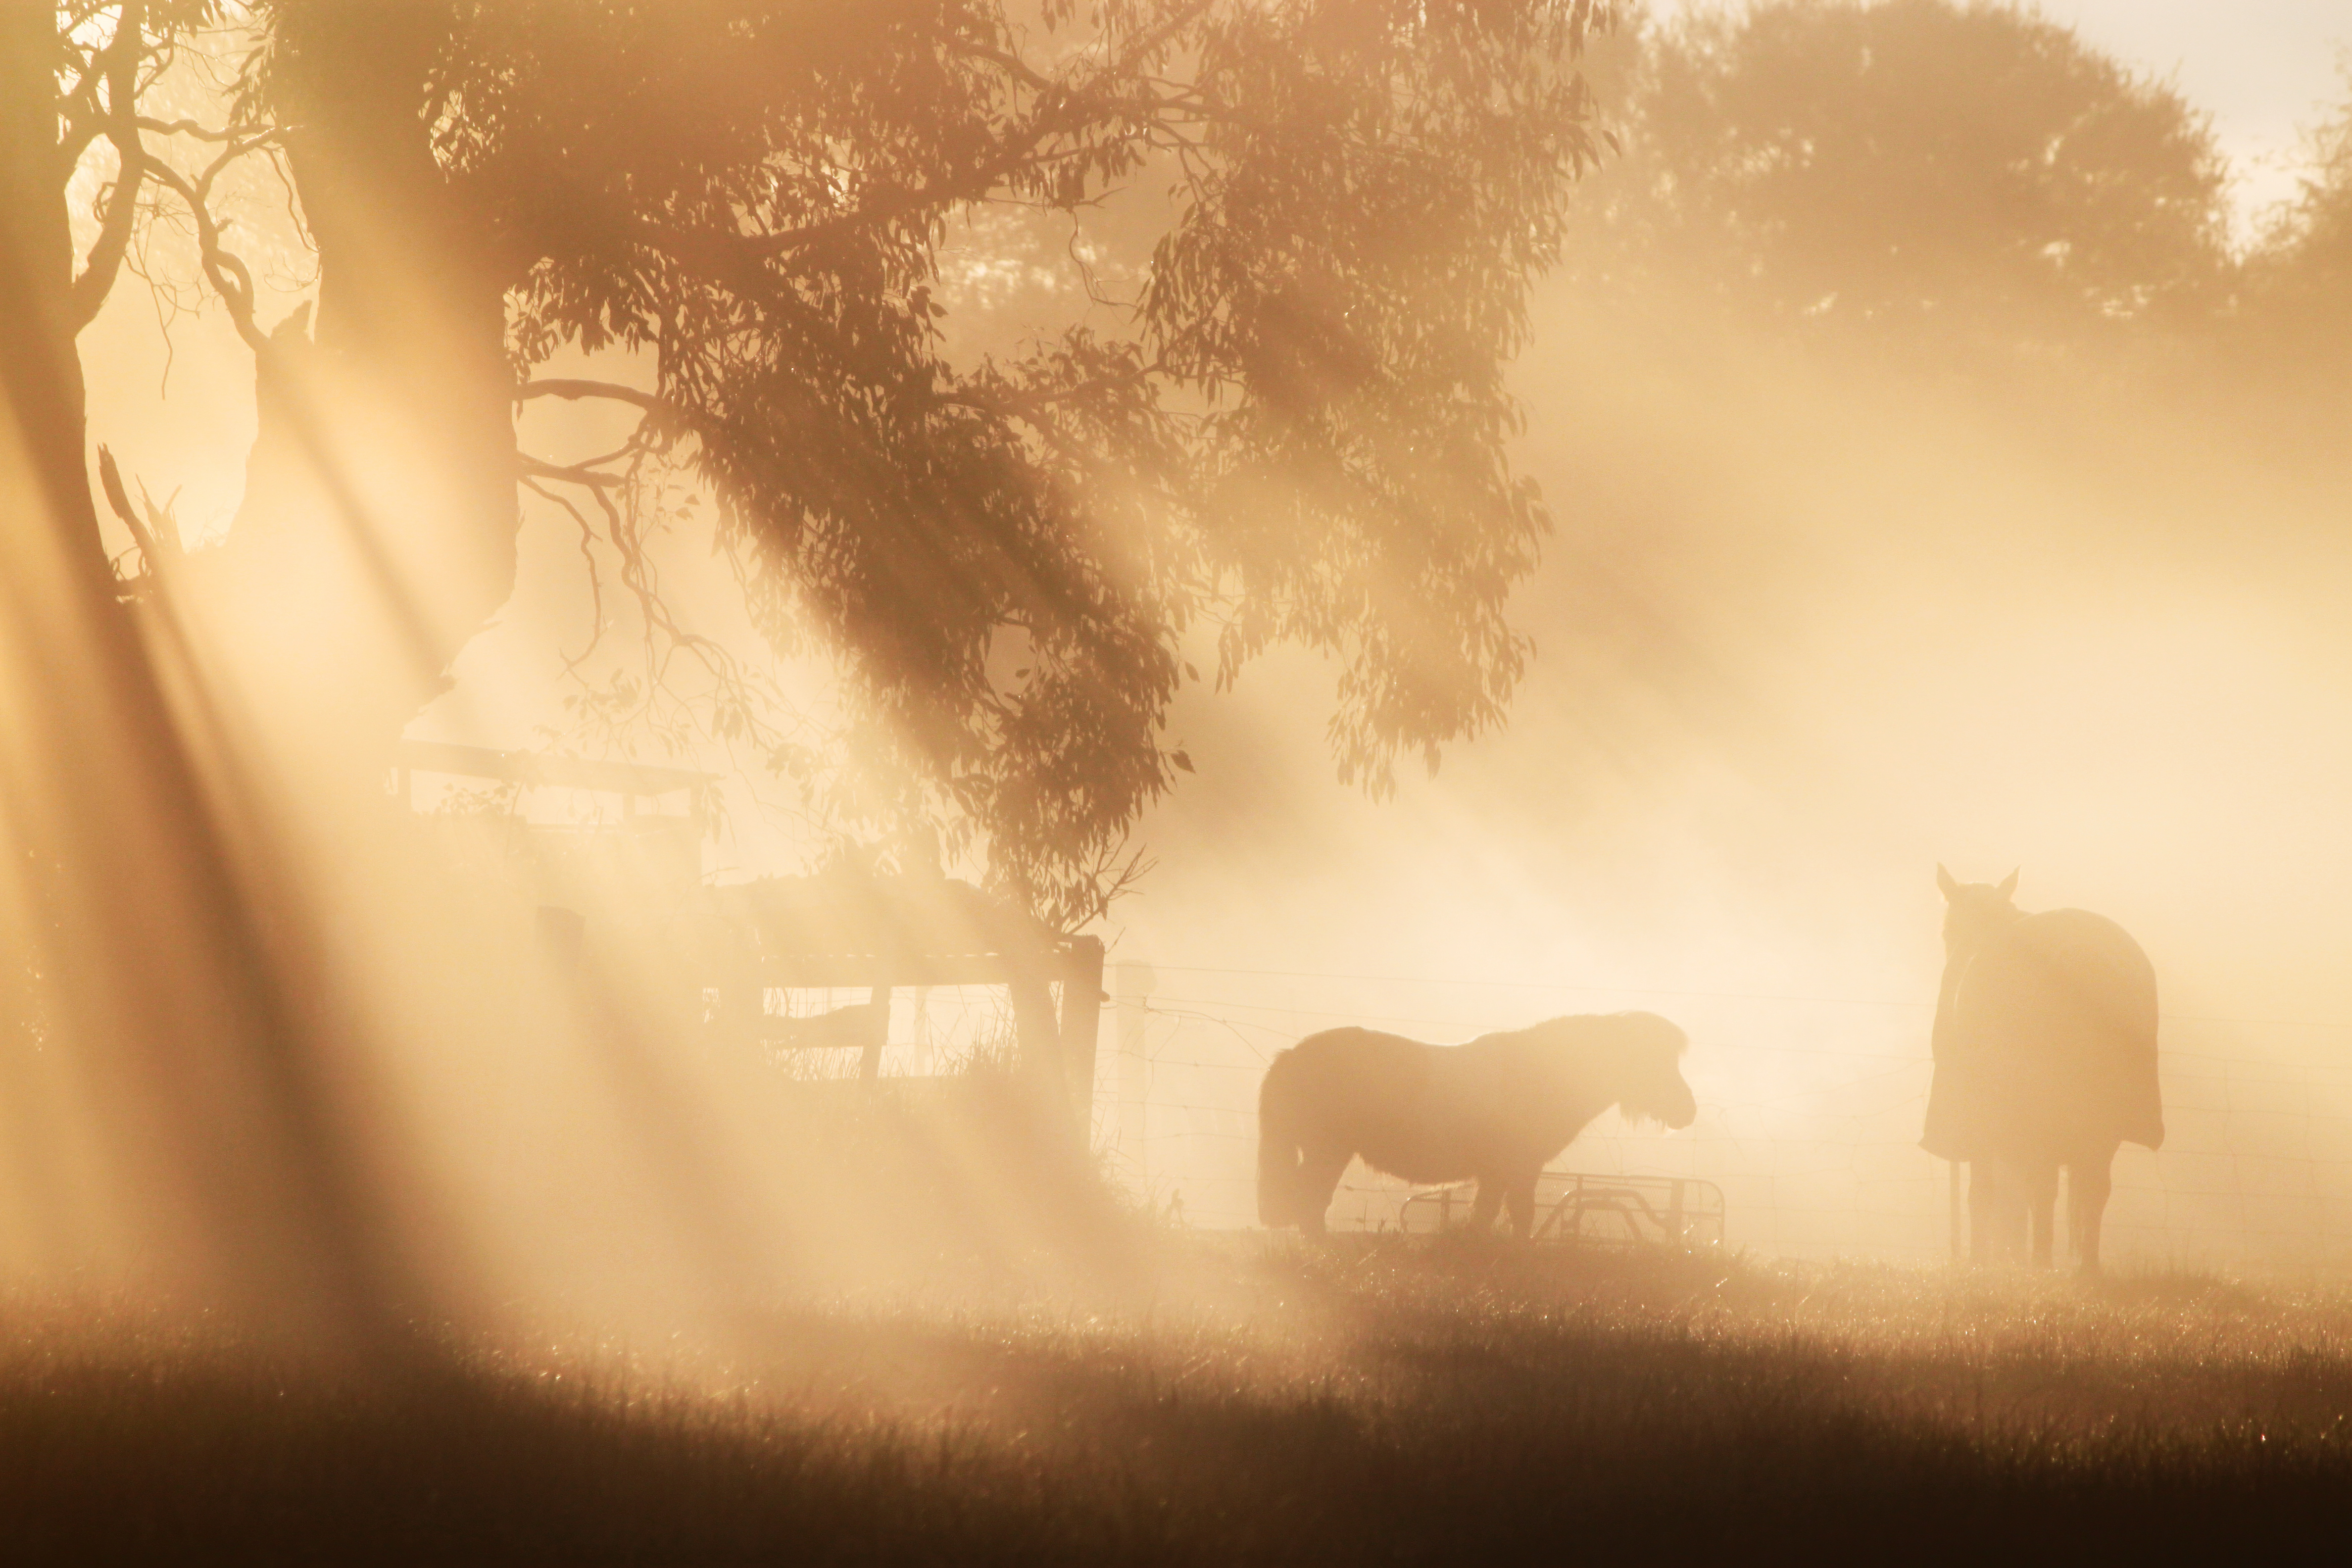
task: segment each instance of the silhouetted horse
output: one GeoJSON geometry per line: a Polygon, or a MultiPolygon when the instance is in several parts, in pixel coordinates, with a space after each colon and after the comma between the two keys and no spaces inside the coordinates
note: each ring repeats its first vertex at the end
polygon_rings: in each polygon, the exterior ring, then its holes
{"type": "Polygon", "coordinates": [[[1534,1189],[1540,1169],[1609,1106],[1680,1130],[1695,1120],[1695,1100],[1676,1065],[1687,1041],[1679,1027],[1652,1014],[1562,1017],[1519,1031],[1487,1035],[1458,1047],[1438,1047],[1352,1026],[1318,1033],[1274,1058],[1260,1095],[1258,1204],[1261,1224],[1321,1233],[1325,1211],[1351,1157],[1360,1155],[1372,1168],[1418,1184],[1477,1180],[1474,1223],[1490,1226],[1499,1204],[1508,1201],[1514,1235],[1527,1237],[1533,1221],[1534,1189]]]}
{"type": "Polygon", "coordinates": [[[2157,1072],[2157,994],[2152,967],[2137,943],[2112,921],[2077,909],[2024,914],[2011,901],[2018,876],[1995,884],[1960,885],[1939,865],[1937,880],[1948,904],[1944,932],[1948,954],[1932,1036],[1936,1067],[1921,1146],[1942,1158],[1969,1162],[1972,1256],[1979,1262],[2022,1252],[2030,1218],[2032,1261],[2039,1268],[2051,1263],[2058,1170],[2068,1172],[2069,1248],[2084,1270],[2095,1271],[2113,1154],[2125,1140],[2158,1148],[2164,1135],[2157,1072]]]}

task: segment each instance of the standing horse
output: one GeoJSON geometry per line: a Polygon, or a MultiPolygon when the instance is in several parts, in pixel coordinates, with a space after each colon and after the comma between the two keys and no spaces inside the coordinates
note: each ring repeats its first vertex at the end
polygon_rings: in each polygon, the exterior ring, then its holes
{"type": "Polygon", "coordinates": [[[1535,1186],[1541,1168],[1612,1104],[1629,1116],[1682,1129],[1696,1118],[1695,1100],[1676,1064],[1687,1043],[1681,1028],[1654,1014],[1560,1017],[1523,1030],[1488,1035],[1457,1047],[1438,1047],[1362,1028],[1339,1028],[1308,1037],[1270,1062],[1260,1095],[1258,1204],[1261,1224],[1318,1234],[1339,1179],[1353,1156],[1387,1173],[1423,1184],[1477,1179],[1473,1224],[1486,1228],[1507,1200],[1514,1234],[1524,1240],[1532,1226],[1535,1186]]]}
{"type": "Polygon", "coordinates": [[[1937,881],[1948,905],[1944,927],[1947,959],[1933,1029],[1934,1078],[1921,1143],[1932,1155],[1969,1163],[1972,1256],[1979,1262],[2024,1251],[2030,1220],[2032,1263],[2051,1264],[2058,1170],[2067,1170],[2070,1252],[2084,1272],[2095,1271],[2113,1155],[2125,1140],[2158,1148],[2164,1136],[2157,1070],[2157,995],[2152,966],[2137,942],[2111,920],[2076,909],[2025,914],[2013,904],[2016,873],[1999,884],[1959,884],[1939,865],[1937,881]]]}

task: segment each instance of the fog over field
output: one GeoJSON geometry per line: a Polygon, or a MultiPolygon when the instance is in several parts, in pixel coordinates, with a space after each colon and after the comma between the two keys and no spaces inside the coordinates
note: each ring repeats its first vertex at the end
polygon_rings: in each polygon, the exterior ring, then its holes
{"type": "Polygon", "coordinates": [[[1584,1529],[1597,1555],[1863,1551],[1927,1521],[1964,1557],[1997,1525],[2069,1543],[2252,1540],[2342,1496],[2352,1227],[2352,26],[2326,8],[1768,0],[1749,5],[1310,0],[719,0],[686,5],[152,1],[0,10],[0,1450],[37,1457],[4,1490],[47,1555],[531,1555],[1290,1562],[1526,1555],[1584,1529]],[[1662,1475],[1728,1500],[1696,1522],[1662,1475]]]}
{"type": "MultiPolygon", "coordinates": [[[[1776,90],[1770,16],[1810,18],[1825,51],[1837,13],[1767,12],[1768,26],[1671,13],[1601,41],[1590,63],[1601,122],[1623,138],[1573,193],[1564,262],[1538,280],[1508,375],[1525,421],[1507,447],[1543,492],[1553,527],[1508,623],[1529,640],[1507,720],[1444,745],[1435,772],[1401,757],[1392,798],[1335,779],[1326,726],[1339,667],[1280,646],[1241,668],[1228,691],[1205,679],[1174,699],[1165,732],[1194,766],[1136,823],[1150,868],[1097,924],[1129,1008],[1105,1014],[1094,1132],[1129,1188],[1201,1224],[1247,1223],[1255,1078],[1267,1054],[1318,1026],[1360,1022],[1433,1040],[1628,1005],[1666,1013],[1690,1030],[1704,1120],[1690,1134],[1644,1135],[1604,1121],[1580,1149],[1594,1170],[1651,1170],[1727,1183],[1733,1241],[1808,1254],[1932,1257],[1944,1245],[1946,1167],[1911,1147],[1927,1084],[1940,862],[1988,880],[2021,867],[2023,908],[2087,907],[2139,938],[2160,976],[2165,1076],[2180,1129],[2163,1155],[2127,1151],[2117,1242],[2154,1258],[2318,1261],[2351,1219],[2341,1074],[2352,1007],[2341,968],[2343,474],[2300,349],[2281,346],[2294,257],[2318,254],[2326,195],[2324,100],[2301,116],[2302,210],[2279,181],[2276,117],[2259,107],[2314,91],[2310,49],[2265,100],[2245,84],[2290,54],[2251,35],[2234,49],[2182,54],[2197,40],[2084,17],[2071,48],[2181,94],[2202,153],[2161,141],[2103,148],[2105,180],[2168,181],[2170,237],[2111,243],[2051,295],[2016,249],[2064,259],[2114,220],[2042,205],[1965,218],[1971,176],[1906,171],[1899,150],[1853,174],[1846,200],[1879,205],[1866,232],[1803,185],[1703,184],[1704,137],[1780,134],[1736,92],[1776,90]]],[[[715,729],[708,673],[665,656],[673,698],[649,701],[646,632],[608,540],[593,585],[583,573],[579,501],[526,493],[511,600],[460,652],[411,738],[634,757],[718,774],[724,820],[700,851],[706,880],[793,874],[830,852],[840,828],[772,746],[715,729]]],[[[252,439],[251,353],[208,302],[186,237],[170,225],[143,243],[161,290],[122,286],[83,337],[91,426],[142,481],[176,491],[173,514],[192,544],[231,532],[252,439]]],[[[1139,186],[1075,250],[1017,209],[976,209],[941,250],[949,347],[970,361],[1076,321],[1114,320],[1159,209],[1139,186]]],[[[679,625],[747,662],[819,751],[843,710],[835,678],[811,650],[775,664],[678,480],[646,556],[679,625]]],[[[320,274],[258,170],[239,212],[265,325],[313,297],[320,274]]],[[[1939,96],[1901,132],[1997,158],[2044,110],[2029,83],[1939,96]]],[[[562,461],[628,442],[638,414],[593,399],[526,404],[524,448],[562,461]]],[[[645,381],[647,361],[562,351],[546,373],[645,381]]],[[[581,791],[537,790],[519,803],[544,823],[616,804],[581,791]]],[[[894,1069],[923,1021],[898,998],[894,1069]]],[[[208,79],[190,69],[163,88],[200,105],[208,79]]],[[[1196,626],[1187,655],[1215,663],[1213,626],[1196,626]]],[[[959,996],[967,1035],[993,1004],[959,996]]],[[[1890,39],[1934,9],[1890,11],[1890,39]]]]}
{"type": "MultiPolygon", "coordinates": [[[[1136,949],[1171,963],[1298,977],[1187,976],[1190,993],[1321,1013],[1425,1017],[1431,1037],[1458,1037],[1551,1011],[1654,1006],[1689,1023],[1703,1100],[1728,1109],[1819,1093],[1822,1111],[1872,1113],[1864,1140],[1906,1144],[1916,1119],[1939,954],[1936,863],[1989,880],[2021,866],[2022,907],[2095,907],[2136,932],[2158,965],[2175,1104],[2226,1106],[2198,1051],[2311,1088],[2310,1115],[2343,1117],[2344,973],[2346,831],[2336,810],[2352,761],[2341,725],[2346,570],[2340,478],[2285,469],[2259,429],[2211,418],[2210,388],[2143,397],[2051,376],[1999,402],[1926,373],[1828,375],[1719,330],[1692,342],[1686,318],[1600,321],[1558,288],[1521,375],[1531,409],[1528,462],[1562,505],[1561,534],[1518,611],[1539,651],[1507,730],[1452,751],[1433,779],[1407,768],[1395,801],[1373,804],[1317,775],[1317,736],[1293,715],[1329,678],[1304,659],[1247,676],[1227,707],[1203,700],[1180,720],[1203,774],[1146,823],[1162,866],[1121,917],[1136,949]],[[1585,379],[1579,363],[1621,363],[1636,342],[1643,370],[1585,379]],[[1449,979],[1455,987],[1381,985],[1316,975],[1449,979]],[[1780,1047],[1852,1056],[1845,1065],[1786,1055],[1780,1047]]],[[[2229,1128],[2206,1152],[2343,1160],[2340,1131],[2229,1128]]],[[[2153,1247],[2213,1257],[2238,1251],[2209,1215],[2135,1214],[2153,1247]]],[[[2286,1220],[2325,1252],[2342,1211],[2286,1220]]],[[[1920,1155],[1877,1168],[1916,1183],[1936,1168],[1920,1155]]],[[[1673,1140],[1642,1146],[1641,1158],[1681,1168],[1673,1140]]],[[[1869,1246],[1851,1229],[1815,1239],[1869,1246]]]]}

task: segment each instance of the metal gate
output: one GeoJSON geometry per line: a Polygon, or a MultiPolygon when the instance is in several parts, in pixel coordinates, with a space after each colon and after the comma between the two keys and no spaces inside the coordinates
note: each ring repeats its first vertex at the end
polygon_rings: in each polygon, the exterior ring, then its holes
{"type": "MultiPolygon", "coordinates": [[[[1656,1246],[1688,1248],[1721,1246],[1724,1234],[1725,1197],[1717,1184],[1694,1178],[1603,1175],[1547,1171],[1538,1178],[1533,1234],[1535,1240],[1622,1247],[1656,1246]]],[[[1411,1194],[1399,1210],[1398,1227],[1408,1234],[1437,1234],[1469,1223],[1476,1184],[1463,1184],[1411,1194]]]]}

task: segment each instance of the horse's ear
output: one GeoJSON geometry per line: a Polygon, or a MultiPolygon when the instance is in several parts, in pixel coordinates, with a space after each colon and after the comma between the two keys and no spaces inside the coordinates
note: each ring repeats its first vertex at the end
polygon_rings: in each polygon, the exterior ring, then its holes
{"type": "Polygon", "coordinates": [[[1957,881],[1942,864],[1938,863],[1937,867],[1937,880],[1938,888],[1944,897],[1948,900],[1955,897],[1958,889],[1957,881]]]}
{"type": "Polygon", "coordinates": [[[1998,885],[1997,890],[2005,900],[2012,897],[2018,884],[2021,868],[2013,870],[2002,882],[1998,885]]]}

